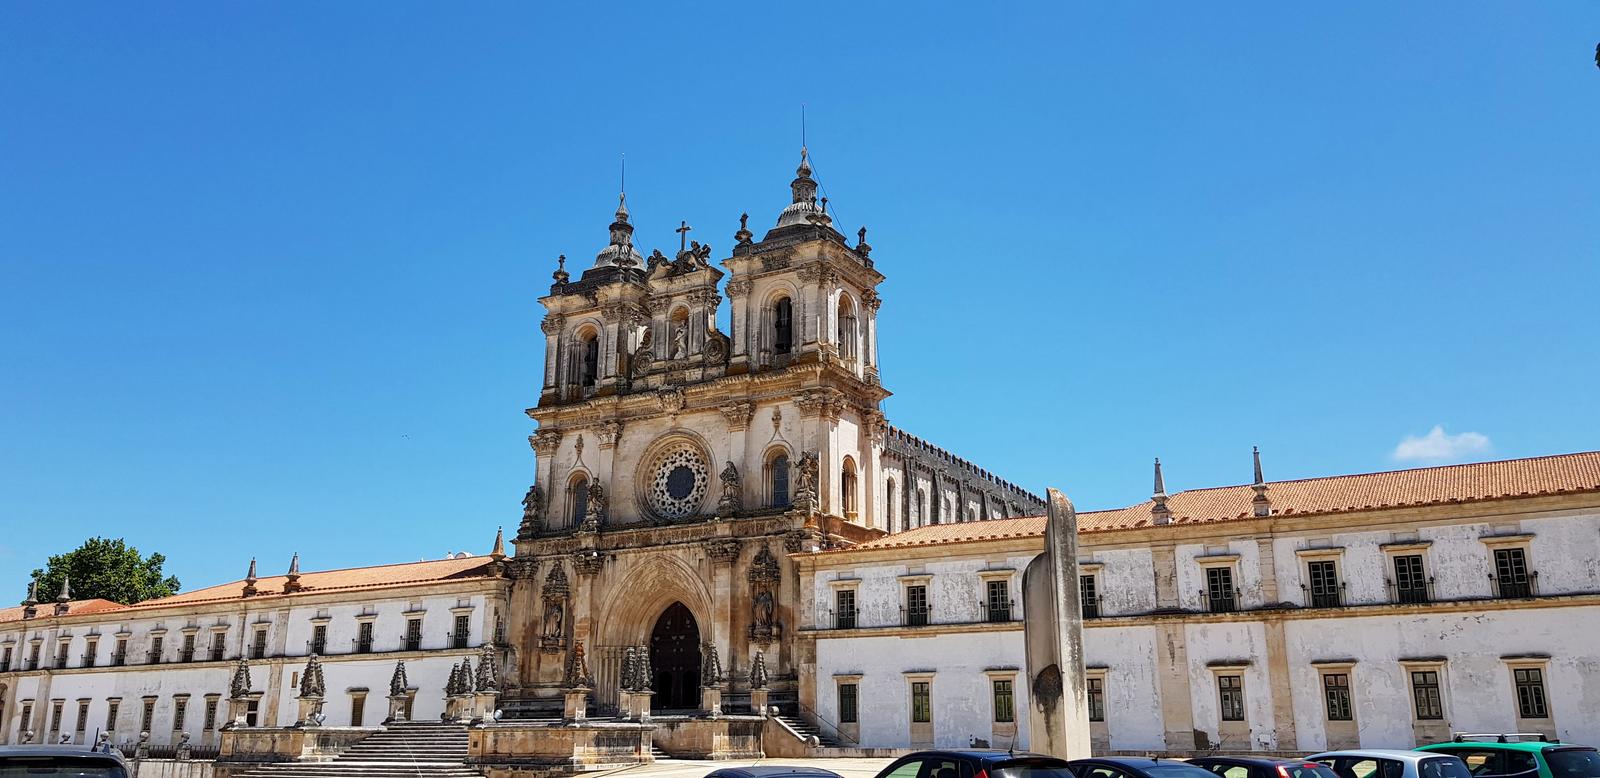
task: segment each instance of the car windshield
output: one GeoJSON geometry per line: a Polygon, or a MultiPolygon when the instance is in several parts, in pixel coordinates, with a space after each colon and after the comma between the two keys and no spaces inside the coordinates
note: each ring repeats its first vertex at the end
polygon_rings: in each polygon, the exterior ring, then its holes
{"type": "Polygon", "coordinates": [[[1550,749],[1543,753],[1552,773],[1555,778],[1600,778],[1600,753],[1593,749],[1550,749]]]}
{"type": "Polygon", "coordinates": [[[101,760],[76,758],[71,756],[10,756],[0,758],[0,778],[19,778],[35,776],[58,776],[74,778],[128,778],[127,772],[117,765],[101,760]]]}
{"type": "Polygon", "coordinates": [[[1418,771],[1421,778],[1473,778],[1472,774],[1465,764],[1460,758],[1452,756],[1442,756],[1422,760],[1419,764],[1418,771]]]}
{"type": "Polygon", "coordinates": [[[993,778],[1074,778],[1065,761],[1054,759],[1034,759],[1007,761],[998,764],[989,772],[993,778]]]}
{"type": "Polygon", "coordinates": [[[1163,761],[1141,768],[1154,778],[1217,778],[1216,774],[1202,768],[1182,762],[1172,761],[1173,762],[1163,761]]]}
{"type": "Polygon", "coordinates": [[[1282,765],[1282,769],[1292,778],[1338,778],[1337,774],[1330,768],[1324,765],[1313,763],[1306,763],[1298,765],[1282,765]]]}

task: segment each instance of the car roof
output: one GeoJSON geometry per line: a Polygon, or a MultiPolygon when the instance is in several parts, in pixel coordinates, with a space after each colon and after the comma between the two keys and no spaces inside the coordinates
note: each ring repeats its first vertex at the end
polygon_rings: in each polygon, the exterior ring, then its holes
{"type": "Polygon", "coordinates": [[[1112,756],[1099,756],[1070,761],[1070,764],[1093,762],[1107,763],[1117,765],[1140,768],[1153,766],[1157,764],[1188,764],[1183,760],[1173,758],[1165,759],[1157,759],[1146,757],[1112,756]]]}
{"type": "Polygon", "coordinates": [[[906,756],[913,757],[940,756],[951,756],[970,759],[990,761],[1015,758],[1020,759],[1059,759],[1048,755],[1021,751],[1011,751],[999,749],[940,749],[919,751],[906,756]]]}
{"type": "Polygon", "coordinates": [[[125,763],[120,754],[113,754],[95,750],[89,746],[75,745],[41,745],[32,745],[0,746],[0,758],[15,757],[69,756],[113,763],[121,765],[125,763]]]}
{"type": "Polygon", "coordinates": [[[772,765],[753,765],[753,766],[721,768],[707,775],[726,775],[737,774],[749,776],[753,778],[762,778],[766,776],[795,775],[832,776],[839,778],[839,774],[835,772],[821,768],[802,766],[772,765]]]}
{"type": "Polygon", "coordinates": [[[1431,756],[1441,756],[1441,754],[1408,750],[1390,749],[1354,749],[1320,753],[1307,757],[1307,760],[1316,760],[1326,758],[1342,757],[1365,758],[1381,758],[1412,762],[1416,762],[1431,756]]]}
{"type": "Polygon", "coordinates": [[[1419,746],[1418,750],[1436,751],[1453,748],[1495,749],[1537,752],[1566,745],[1558,742],[1526,741],[1503,742],[1493,741],[1464,740],[1437,743],[1419,746]]]}
{"type": "Polygon", "coordinates": [[[1253,756],[1216,755],[1212,756],[1196,757],[1188,761],[1194,762],[1208,760],[1216,760],[1233,762],[1247,765],[1272,766],[1294,764],[1303,764],[1308,760],[1302,759],[1295,759],[1253,756]]]}

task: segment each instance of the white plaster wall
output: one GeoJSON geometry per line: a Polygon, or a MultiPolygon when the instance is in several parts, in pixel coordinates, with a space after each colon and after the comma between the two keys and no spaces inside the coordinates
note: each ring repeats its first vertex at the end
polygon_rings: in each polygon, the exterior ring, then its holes
{"type": "Polygon", "coordinates": [[[1102,616],[1110,616],[1124,614],[1147,613],[1156,608],[1156,598],[1154,585],[1155,575],[1152,553],[1147,549],[1118,549],[1093,552],[1091,559],[1104,565],[1098,573],[1097,592],[1100,599],[1102,616]]]}
{"type": "MultiPolygon", "coordinates": [[[[1261,580],[1259,547],[1253,539],[1231,540],[1227,545],[1229,554],[1236,554],[1241,558],[1233,564],[1235,587],[1239,590],[1240,604],[1243,608],[1260,607],[1263,603],[1261,580]]],[[[1180,544],[1175,547],[1175,558],[1177,565],[1177,581],[1180,607],[1191,610],[1203,610],[1205,601],[1200,594],[1206,584],[1204,569],[1195,559],[1205,554],[1205,546],[1200,544],[1180,544]]],[[[1153,576],[1148,586],[1153,590],[1154,584],[1153,576]]]]}
{"type": "Polygon", "coordinates": [[[906,564],[883,564],[845,569],[822,569],[813,577],[813,594],[816,606],[813,625],[830,629],[834,623],[832,610],[836,601],[831,583],[838,580],[856,580],[857,628],[900,626],[902,622],[904,575],[931,576],[927,584],[931,624],[941,624],[978,622],[986,619],[986,581],[978,575],[980,571],[1008,570],[1010,574],[1005,577],[1013,604],[1013,619],[1020,620],[1023,614],[1020,595],[1021,575],[1032,556],[1015,556],[986,560],[982,556],[906,564]]]}
{"type": "Polygon", "coordinates": [[[1560,739],[1589,743],[1600,742],[1600,644],[1593,626],[1600,623],[1600,607],[1444,613],[1415,616],[1348,617],[1287,622],[1286,633],[1297,720],[1304,740],[1311,732],[1321,733],[1324,714],[1318,674],[1311,661],[1356,658],[1351,680],[1353,700],[1363,748],[1413,748],[1410,680],[1399,659],[1442,656],[1448,660],[1442,679],[1446,720],[1452,731],[1507,732],[1516,730],[1515,703],[1505,656],[1543,653],[1552,656],[1545,683],[1560,739]]]}
{"type": "Polygon", "coordinates": [[[1213,742],[1220,742],[1220,705],[1215,675],[1210,665],[1221,662],[1250,662],[1243,670],[1229,670],[1225,672],[1243,676],[1247,718],[1253,747],[1257,749],[1276,749],[1276,738],[1272,723],[1271,691],[1267,673],[1265,627],[1260,622],[1221,622],[1199,625],[1185,625],[1185,643],[1188,657],[1191,700],[1195,728],[1209,733],[1213,742]]]}
{"type": "Polygon", "coordinates": [[[1588,514],[1579,516],[1525,521],[1521,523],[1524,530],[1535,534],[1529,548],[1529,565],[1539,572],[1539,587],[1542,592],[1600,592],[1600,515],[1588,514]]]}
{"type": "Polygon", "coordinates": [[[1152,626],[1132,627],[1098,627],[1084,630],[1085,666],[1107,668],[1104,686],[1106,723],[1112,750],[1164,749],[1164,734],[1157,678],[1156,631],[1152,626]]]}
{"type": "Polygon", "coordinates": [[[1014,630],[1003,632],[954,634],[907,637],[892,636],[817,640],[817,713],[831,725],[839,722],[835,675],[860,675],[858,696],[861,742],[875,746],[908,746],[910,742],[910,686],[904,672],[938,669],[931,687],[935,747],[969,747],[976,737],[1003,749],[1007,744],[993,742],[992,697],[986,669],[1010,667],[1019,670],[1013,688],[1019,747],[1026,747],[1028,699],[1024,678],[1022,631],[1014,630]]]}

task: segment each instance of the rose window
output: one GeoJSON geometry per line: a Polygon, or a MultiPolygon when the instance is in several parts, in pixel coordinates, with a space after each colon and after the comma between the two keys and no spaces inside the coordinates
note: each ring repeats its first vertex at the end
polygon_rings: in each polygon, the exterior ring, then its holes
{"type": "Polygon", "coordinates": [[[698,509],[707,491],[710,478],[706,463],[696,450],[687,446],[681,446],[670,450],[659,456],[651,470],[646,497],[650,508],[659,517],[670,520],[683,518],[694,514],[698,509]]]}

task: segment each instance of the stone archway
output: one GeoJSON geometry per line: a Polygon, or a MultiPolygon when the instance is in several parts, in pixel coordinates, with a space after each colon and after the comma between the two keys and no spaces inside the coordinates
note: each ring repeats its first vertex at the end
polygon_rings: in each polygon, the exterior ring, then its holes
{"type": "Polygon", "coordinates": [[[699,707],[700,641],[699,626],[690,610],[680,602],[675,602],[658,617],[651,634],[649,644],[653,674],[652,687],[654,692],[653,707],[659,710],[692,709],[699,707]]]}

